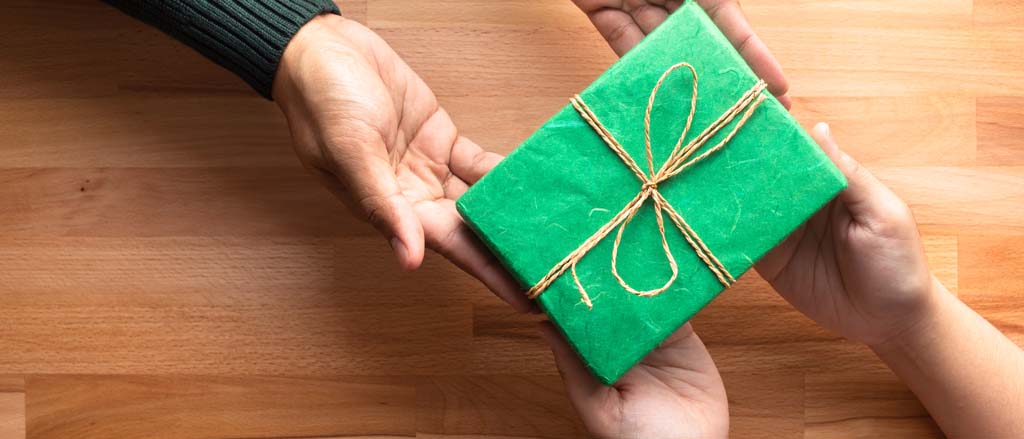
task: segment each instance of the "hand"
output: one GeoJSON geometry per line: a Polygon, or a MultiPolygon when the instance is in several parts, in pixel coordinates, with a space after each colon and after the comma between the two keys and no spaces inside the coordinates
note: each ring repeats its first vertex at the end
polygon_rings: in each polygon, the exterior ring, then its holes
{"type": "Polygon", "coordinates": [[[921,320],[936,292],[941,291],[929,270],[915,221],[908,206],[863,167],[839,149],[826,124],[818,124],[811,134],[848,180],[848,188],[761,260],[756,266],[757,270],[787,300],[799,310],[823,326],[848,338],[876,346],[898,337],[921,320]]]}
{"type": "Polygon", "coordinates": [[[689,324],[684,325],[612,386],[604,386],[591,374],[554,326],[545,321],[541,332],[551,346],[569,398],[589,432],[597,438],[724,438],[728,436],[729,424],[728,402],[722,380],[708,352],[689,324]]]}
{"type": "MultiPolygon", "coordinates": [[[[682,5],[683,0],[572,0],[587,16],[616,53],[621,56],[641,41],[643,37],[663,22],[669,15],[682,5]]],[[[741,10],[738,0],[697,0],[698,2],[758,76],[766,81],[770,90],[786,108],[790,108],[791,102],[787,95],[788,85],[780,65],[766,46],[755,33],[741,10]]]]}
{"type": "Polygon", "coordinates": [[[297,153],[303,164],[349,207],[387,237],[403,268],[411,270],[421,265],[426,244],[487,285],[491,290],[523,312],[532,307],[515,281],[469,230],[455,209],[454,201],[502,158],[461,137],[449,116],[439,105],[432,91],[377,34],[357,23],[334,15],[321,15],[305,25],[287,46],[274,81],[273,95],[287,118],[297,153]]]}

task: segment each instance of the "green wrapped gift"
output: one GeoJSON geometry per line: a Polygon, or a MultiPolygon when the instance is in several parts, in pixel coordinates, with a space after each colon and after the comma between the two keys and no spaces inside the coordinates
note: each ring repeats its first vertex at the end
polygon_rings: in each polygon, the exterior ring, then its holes
{"type": "Polygon", "coordinates": [[[544,309],[595,375],[605,383],[611,384],[846,186],[844,178],[781,104],[765,90],[764,85],[695,2],[688,2],[574,99],[457,201],[462,216],[544,309]]]}

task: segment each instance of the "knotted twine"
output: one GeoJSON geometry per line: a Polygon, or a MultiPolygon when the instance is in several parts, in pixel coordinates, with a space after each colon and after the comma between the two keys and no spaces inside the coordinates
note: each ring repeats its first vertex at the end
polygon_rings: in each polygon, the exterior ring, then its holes
{"type": "Polygon", "coordinates": [[[644,118],[644,137],[648,173],[644,172],[577,93],[570,102],[574,108],[604,142],[624,163],[641,182],[641,190],[621,211],[557,264],[535,285],[527,292],[530,299],[536,298],[569,269],[584,304],[593,309],[592,302],[575,271],[578,262],[617,227],[611,258],[611,271],[621,287],[632,294],[644,297],[656,296],[671,287],[678,277],[678,267],[667,241],[663,214],[667,214],[697,255],[724,286],[728,287],[736,280],[680,215],[658,190],[658,184],[666,181],[724,148],[744,125],[764,99],[765,82],[760,80],[740,97],[738,101],[690,142],[683,146],[695,114],[698,92],[698,79],[696,71],[690,63],[680,62],[668,68],[658,80],[651,91],[644,118]],[[624,230],[648,199],[652,200],[663,249],[672,274],[663,286],[649,290],[637,290],[627,283],[617,271],[617,258],[624,230]],[[664,164],[655,172],[650,135],[652,109],[659,90],[666,78],[674,71],[686,67],[692,75],[692,93],[689,112],[684,129],[664,164]],[[739,120],[721,141],[695,157],[691,157],[738,116],[739,120]]]}

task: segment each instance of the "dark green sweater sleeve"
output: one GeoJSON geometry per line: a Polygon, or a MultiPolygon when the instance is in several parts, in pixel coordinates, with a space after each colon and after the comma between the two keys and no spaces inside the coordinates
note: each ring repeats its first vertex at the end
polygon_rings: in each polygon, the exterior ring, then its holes
{"type": "Polygon", "coordinates": [[[270,99],[274,77],[285,46],[303,25],[321,13],[339,13],[337,6],[330,0],[103,0],[130,15],[158,28],[193,48],[211,60],[237,74],[263,96],[270,99]]]}

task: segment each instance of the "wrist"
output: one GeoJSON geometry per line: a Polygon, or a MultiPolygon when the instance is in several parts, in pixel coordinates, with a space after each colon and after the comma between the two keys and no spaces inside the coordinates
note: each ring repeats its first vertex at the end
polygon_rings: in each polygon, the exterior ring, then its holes
{"type": "Polygon", "coordinates": [[[869,347],[881,357],[896,353],[909,353],[923,348],[935,341],[934,336],[938,327],[948,320],[947,315],[951,312],[952,306],[958,299],[950,292],[937,279],[933,278],[919,305],[902,317],[904,324],[898,326],[874,343],[868,343],[869,347]]]}
{"type": "Polygon", "coordinates": [[[292,38],[283,51],[278,65],[271,92],[273,99],[283,106],[285,101],[296,92],[297,81],[302,77],[303,64],[308,62],[307,54],[314,53],[314,48],[318,41],[324,41],[327,37],[325,35],[337,21],[344,21],[345,19],[337,15],[331,14],[321,14],[308,21],[292,38]]]}

